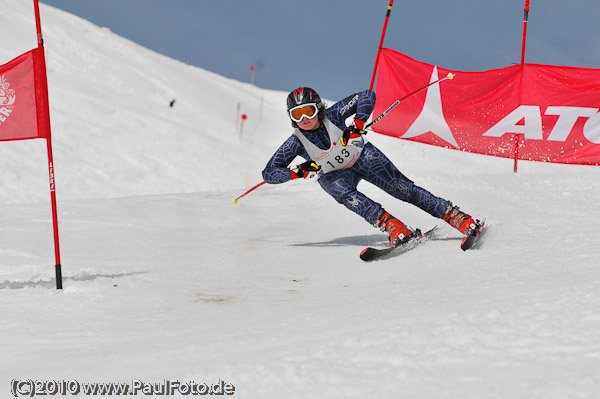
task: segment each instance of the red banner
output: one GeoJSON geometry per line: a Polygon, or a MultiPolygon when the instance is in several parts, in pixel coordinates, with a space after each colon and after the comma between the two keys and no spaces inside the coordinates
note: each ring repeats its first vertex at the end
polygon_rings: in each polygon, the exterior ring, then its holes
{"type": "Polygon", "coordinates": [[[449,148],[494,156],[546,162],[596,165],[600,163],[600,69],[594,69],[534,64],[516,65],[500,69],[478,72],[452,71],[421,62],[390,49],[382,49],[376,88],[377,101],[373,115],[377,116],[398,99],[450,73],[457,74],[452,80],[447,79],[404,101],[372,127],[379,133],[410,140],[449,148]]]}
{"type": "Polygon", "coordinates": [[[47,90],[45,78],[45,69],[43,57],[43,48],[37,48],[18,57],[4,65],[0,66],[0,141],[40,138],[46,138],[50,136],[50,126],[47,103],[47,90]]]}

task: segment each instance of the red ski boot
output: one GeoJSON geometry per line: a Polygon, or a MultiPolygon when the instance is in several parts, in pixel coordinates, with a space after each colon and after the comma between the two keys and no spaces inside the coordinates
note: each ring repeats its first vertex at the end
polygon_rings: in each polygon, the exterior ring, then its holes
{"type": "Polygon", "coordinates": [[[454,206],[450,203],[447,210],[445,215],[443,216],[443,220],[458,230],[463,234],[468,236],[472,235],[477,227],[477,224],[473,218],[469,215],[459,210],[460,207],[454,206]]]}
{"type": "Polygon", "coordinates": [[[388,234],[389,241],[392,246],[398,246],[403,244],[407,242],[415,236],[414,232],[410,229],[403,223],[385,211],[377,220],[374,224],[375,227],[379,228],[383,231],[386,231],[388,234]]]}

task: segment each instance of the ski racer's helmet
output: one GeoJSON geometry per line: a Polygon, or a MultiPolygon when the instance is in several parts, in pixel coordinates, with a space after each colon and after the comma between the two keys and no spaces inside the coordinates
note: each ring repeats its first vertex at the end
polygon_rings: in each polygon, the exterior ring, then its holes
{"type": "Polygon", "coordinates": [[[301,87],[289,93],[287,100],[287,105],[288,115],[291,120],[292,127],[298,128],[297,122],[301,121],[305,117],[311,119],[317,116],[321,122],[325,117],[325,105],[318,94],[314,89],[307,87],[301,87]]]}
{"type": "Polygon", "coordinates": [[[293,108],[303,104],[314,103],[316,104],[319,110],[324,106],[319,95],[314,89],[307,87],[300,87],[289,93],[287,100],[287,109],[288,111],[293,108]]]}

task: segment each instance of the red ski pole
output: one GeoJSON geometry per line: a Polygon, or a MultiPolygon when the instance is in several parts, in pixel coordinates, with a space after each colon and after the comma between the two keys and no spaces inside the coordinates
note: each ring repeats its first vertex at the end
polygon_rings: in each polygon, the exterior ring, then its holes
{"type": "Polygon", "coordinates": [[[240,196],[232,200],[233,205],[234,204],[238,204],[238,200],[245,196],[267,182],[263,181],[259,183],[251,188],[243,194],[240,196]]]}
{"type": "MultiPolygon", "coordinates": [[[[232,200],[233,204],[238,204],[238,200],[250,193],[267,182],[263,181],[262,181],[245,192],[245,193],[238,197],[232,200]]],[[[293,171],[297,172],[298,170],[298,168],[294,168],[293,171]]]]}

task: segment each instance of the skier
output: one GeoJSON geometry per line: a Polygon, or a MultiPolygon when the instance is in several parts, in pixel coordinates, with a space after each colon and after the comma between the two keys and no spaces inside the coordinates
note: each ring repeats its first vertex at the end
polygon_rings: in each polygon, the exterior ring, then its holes
{"type": "Polygon", "coordinates": [[[401,245],[418,236],[419,232],[409,227],[386,211],[381,205],[357,190],[358,183],[363,179],[375,185],[396,198],[414,205],[435,217],[442,219],[467,236],[474,234],[477,225],[471,216],[461,211],[448,200],[438,197],[418,186],[400,172],[384,154],[364,137],[364,126],[375,105],[375,93],[369,89],[349,96],[327,108],[316,91],[308,87],[301,87],[289,93],[287,100],[287,111],[295,131],[279,148],[268,162],[262,173],[265,183],[277,184],[300,178],[308,179],[315,177],[322,188],[338,202],[362,217],[369,223],[387,233],[390,243],[394,246],[401,245]],[[288,168],[297,155],[307,160],[293,169],[288,168]],[[345,120],[355,114],[354,122],[347,128],[345,120]]]}

